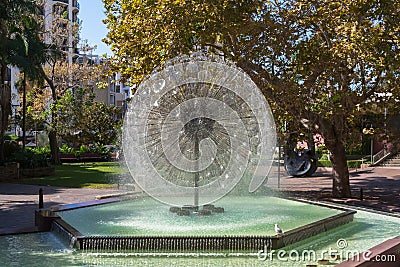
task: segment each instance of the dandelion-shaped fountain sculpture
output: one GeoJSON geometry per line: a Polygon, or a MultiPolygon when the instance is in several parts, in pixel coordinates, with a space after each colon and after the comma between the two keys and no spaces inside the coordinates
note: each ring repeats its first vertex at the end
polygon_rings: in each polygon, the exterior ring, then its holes
{"type": "Polygon", "coordinates": [[[148,194],[158,200],[173,206],[172,210],[179,211],[188,206],[196,210],[203,204],[205,210],[213,207],[212,203],[230,192],[241,180],[247,182],[248,193],[256,191],[265,180],[271,167],[276,143],[275,125],[271,111],[263,95],[248,75],[231,63],[216,56],[206,56],[202,54],[193,54],[173,59],[157,70],[137,88],[125,117],[123,136],[123,149],[127,166],[136,183],[148,194]]]}

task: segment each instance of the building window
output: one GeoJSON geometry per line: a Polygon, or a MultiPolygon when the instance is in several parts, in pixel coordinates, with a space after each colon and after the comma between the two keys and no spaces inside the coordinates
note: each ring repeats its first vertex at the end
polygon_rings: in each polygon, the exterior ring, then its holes
{"type": "Polygon", "coordinates": [[[117,103],[117,105],[115,106],[119,107],[123,107],[124,105],[124,101],[120,100],[118,100],[117,103]]]}
{"type": "Polygon", "coordinates": [[[120,85],[116,85],[116,93],[120,93],[121,89],[120,91],[120,85]]]}
{"type": "Polygon", "coordinates": [[[110,95],[110,100],[109,104],[111,105],[115,105],[115,95],[110,95]]]}

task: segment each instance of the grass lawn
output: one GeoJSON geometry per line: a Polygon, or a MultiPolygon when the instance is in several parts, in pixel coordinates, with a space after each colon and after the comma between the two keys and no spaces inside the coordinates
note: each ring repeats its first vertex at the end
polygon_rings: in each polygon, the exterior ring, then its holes
{"type": "Polygon", "coordinates": [[[103,188],[109,188],[117,186],[117,177],[127,171],[121,167],[118,162],[94,162],[92,163],[73,163],[56,166],[56,171],[54,176],[50,176],[37,178],[30,178],[19,180],[19,183],[36,185],[51,186],[57,186],[77,188],[94,188],[98,189],[103,188]]]}

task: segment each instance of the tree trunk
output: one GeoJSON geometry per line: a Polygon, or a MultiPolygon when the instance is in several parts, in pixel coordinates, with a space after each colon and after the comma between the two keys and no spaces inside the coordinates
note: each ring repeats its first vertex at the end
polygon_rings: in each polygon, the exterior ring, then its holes
{"type": "Polygon", "coordinates": [[[342,143],[338,142],[335,146],[329,148],[331,155],[331,160],[333,169],[332,174],[333,183],[332,194],[333,197],[342,198],[347,198],[351,197],[350,183],[349,178],[349,174],[347,162],[347,158],[345,153],[345,149],[342,143]]]}
{"type": "Polygon", "coordinates": [[[333,118],[328,119],[324,118],[319,118],[319,122],[324,139],[325,144],[330,152],[331,156],[330,156],[332,164],[332,180],[333,178],[332,196],[338,198],[347,198],[351,197],[350,183],[349,178],[349,173],[348,169],[346,153],[344,145],[343,136],[345,117],[338,115],[333,118]]]}
{"type": "MultiPolygon", "coordinates": [[[[50,146],[51,154],[51,160],[52,164],[57,165],[61,164],[59,157],[59,150],[56,130],[55,132],[54,127],[48,134],[50,146]]],[[[56,88],[53,82],[53,80],[48,77],[44,71],[43,68],[40,68],[42,75],[48,84],[51,89],[53,103],[57,102],[56,88]]],[[[56,115],[53,111],[53,109],[51,109],[51,114],[52,120],[54,120],[56,115]]]]}
{"type": "MultiPolygon", "coordinates": [[[[25,150],[26,146],[26,75],[24,71],[23,78],[23,105],[22,125],[23,135],[22,142],[23,150],[25,150]]],[[[35,140],[36,142],[36,139],[35,140]]]]}
{"type": "Polygon", "coordinates": [[[0,92],[0,120],[1,118],[0,125],[0,162],[4,162],[5,161],[5,157],[4,153],[5,145],[4,147],[5,140],[4,136],[6,131],[8,127],[9,116],[11,113],[11,88],[9,84],[6,84],[7,72],[7,66],[3,65],[1,67],[1,82],[0,87],[1,85],[0,92]]]}
{"type": "Polygon", "coordinates": [[[59,150],[58,145],[56,132],[52,130],[48,133],[51,153],[51,163],[55,165],[57,165],[61,163],[59,157],[59,150]]]}

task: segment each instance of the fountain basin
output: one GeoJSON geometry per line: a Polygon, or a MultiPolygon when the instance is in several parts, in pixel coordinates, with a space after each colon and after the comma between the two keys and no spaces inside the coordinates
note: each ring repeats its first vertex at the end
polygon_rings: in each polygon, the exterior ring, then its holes
{"type": "Polygon", "coordinates": [[[389,244],[391,249],[387,250],[392,254],[397,255],[397,261],[390,262],[396,267],[399,259],[400,238],[398,230],[400,226],[400,215],[394,218],[395,214],[384,214],[369,210],[362,210],[355,208],[357,212],[354,216],[354,221],[281,249],[286,252],[285,256],[281,259],[276,258],[263,260],[258,259],[257,251],[249,252],[236,252],[228,253],[220,252],[212,253],[193,252],[171,253],[157,252],[147,253],[118,251],[87,251],[69,249],[69,244],[62,241],[54,231],[38,233],[0,236],[0,257],[4,266],[174,266],[178,267],[191,266],[267,266],[283,267],[317,265],[317,260],[310,259],[298,260],[289,257],[290,250],[295,250],[300,254],[307,250],[315,251],[317,256],[331,249],[338,249],[337,243],[338,239],[346,239],[348,246],[341,251],[343,255],[335,258],[330,258],[330,267],[343,262],[343,266],[363,266],[368,263],[349,261],[348,252],[362,252],[368,250],[372,251],[374,255],[383,251],[382,246],[388,242],[399,241],[394,244],[389,244]],[[375,253],[376,248],[380,248],[375,253]],[[393,249],[398,252],[393,253],[393,249]]]}
{"type": "Polygon", "coordinates": [[[59,229],[59,232],[67,232],[66,236],[71,237],[76,248],[84,250],[90,250],[113,251],[117,250],[150,251],[202,251],[206,252],[225,251],[257,251],[264,248],[273,249],[278,249],[316,235],[352,221],[355,211],[338,208],[329,208],[323,205],[314,205],[304,202],[272,197],[236,197],[226,197],[217,202],[218,206],[224,207],[226,213],[209,216],[180,216],[170,213],[168,207],[150,198],[142,197],[126,201],[111,200],[103,201],[100,206],[98,202],[75,205],[67,205],[51,210],[58,218],[53,220],[53,226],[59,229]],[[282,235],[276,235],[273,227],[277,222],[284,231],[282,235]]]}

